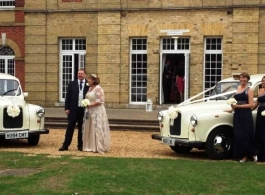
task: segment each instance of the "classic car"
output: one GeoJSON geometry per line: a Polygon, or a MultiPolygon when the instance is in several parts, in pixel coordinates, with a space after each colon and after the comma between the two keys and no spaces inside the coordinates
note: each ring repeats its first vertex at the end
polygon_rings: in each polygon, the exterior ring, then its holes
{"type": "Polygon", "coordinates": [[[0,138],[5,139],[27,139],[30,145],[37,145],[39,142],[40,134],[49,134],[49,129],[44,129],[44,122],[45,110],[40,106],[35,105],[27,103],[24,98],[28,96],[28,93],[23,93],[20,83],[19,79],[13,76],[6,74],[0,73],[0,118],[1,116],[0,125],[0,138]]]}
{"type": "MultiPolygon", "coordinates": [[[[168,110],[164,110],[158,113],[158,118],[160,126],[160,134],[153,134],[152,139],[160,140],[163,143],[169,145],[171,149],[177,153],[189,153],[194,147],[200,150],[204,150],[209,158],[218,160],[231,157],[233,148],[233,113],[226,112],[224,111],[232,108],[227,101],[233,97],[239,84],[239,74],[235,74],[230,78],[224,79],[219,82],[213,87],[194,96],[180,104],[169,107],[168,110]]],[[[257,98],[257,94],[262,80],[263,74],[255,74],[257,75],[252,75],[248,83],[249,87],[254,90],[254,98],[257,98]]],[[[255,109],[252,114],[255,122],[256,112],[255,109]]]]}

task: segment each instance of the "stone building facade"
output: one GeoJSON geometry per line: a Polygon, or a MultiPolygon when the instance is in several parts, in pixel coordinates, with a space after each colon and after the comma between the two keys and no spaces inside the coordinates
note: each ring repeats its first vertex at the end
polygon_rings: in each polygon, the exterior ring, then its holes
{"type": "Polygon", "coordinates": [[[0,3],[0,72],[9,74],[14,75],[20,79],[22,87],[25,88],[25,25],[24,20],[25,22],[24,11],[24,0],[1,0],[0,3]]]}
{"type": "MultiPolygon", "coordinates": [[[[25,56],[23,46],[16,58],[21,63],[25,57],[25,89],[29,94],[28,101],[47,106],[63,105],[67,84],[75,78],[77,69],[84,66],[88,74],[93,73],[97,74],[101,80],[101,85],[105,91],[107,108],[130,108],[144,106],[147,100],[151,99],[154,104],[164,104],[162,81],[162,75],[166,59],[170,59],[173,64],[184,63],[185,71],[185,98],[209,88],[222,78],[229,77],[232,73],[246,71],[251,74],[260,73],[265,73],[265,0],[227,0],[223,1],[211,0],[92,0],[53,0],[45,1],[25,0],[24,8],[17,7],[12,11],[3,11],[10,15],[8,20],[14,24],[13,28],[25,27],[25,35],[15,35],[21,40],[25,40],[25,56]],[[25,11],[25,22],[18,15],[25,11]]],[[[0,24],[5,24],[2,16],[0,24]]],[[[5,26],[1,26],[0,31],[2,32],[5,26]]],[[[10,33],[10,41],[13,40],[10,33]]]]}

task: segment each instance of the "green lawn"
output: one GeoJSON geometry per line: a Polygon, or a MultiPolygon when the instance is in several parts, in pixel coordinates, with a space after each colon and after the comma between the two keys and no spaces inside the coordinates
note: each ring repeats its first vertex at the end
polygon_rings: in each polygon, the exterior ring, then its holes
{"type": "Polygon", "coordinates": [[[80,159],[74,159],[70,156],[64,156],[60,158],[49,158],[45,155],[31,156],[25,156],[21,153],[9,152],[0,152],[0,195],[38,195],[79,194],[77,195],[104,194],[108,195],[115,194],[122,194],[129,195],[133,194],[146,195],[155,195],[180,194],[186,195],[191,194],[196,195],[211,194],[264,194],[265,182],[265,164],[255,164],[250,162],[243,164],[231,161],[208,161],[169,159],[142,159],[95,157],[87,157],[80,159]],[[29,172],[34,170],[35,173],[23,175],[16,174],[29,172]],[[6,173],[7,169],[11,170],[11,175],[6,173]]]}

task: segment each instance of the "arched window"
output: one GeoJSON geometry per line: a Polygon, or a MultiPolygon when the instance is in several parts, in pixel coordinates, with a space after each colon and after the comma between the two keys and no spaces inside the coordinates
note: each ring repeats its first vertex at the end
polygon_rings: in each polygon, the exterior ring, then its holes
{"type": "Polygon", "coordinates": [[[9,46],[7,45],[4,45],[0,46],[0,73],[4,73],[12,75],[15,75],[15,61],[14,63],[15,54],[14,50],[9,46]]]}

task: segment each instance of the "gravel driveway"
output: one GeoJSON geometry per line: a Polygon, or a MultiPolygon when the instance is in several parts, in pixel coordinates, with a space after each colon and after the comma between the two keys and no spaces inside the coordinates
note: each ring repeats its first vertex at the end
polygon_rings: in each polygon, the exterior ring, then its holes
{"type": "Polygon", "coordinates": [[[82,156],[102,156],[113,157],[136,158],[170,158],[174,159],[179,158],[185,158],[206,159],[204,152],[193,151],[189,154],[183,155],[177,154],[170,149],[169,146],[161,144],[159,141],[151,139],[151,135],[158,132],[147,132],[125,131],[111,131],[111,150],[103,155],[101,154],[89,152],[82,152],[77,150],[77,130],[74,136],[73,141],[68,151],[59,152],[58,149],[62,144],[64,139],[65,129],[50,129],[50,133],[46,135],[41,135],[40,141],[37,146],[30,146],[27,144],[27,140],[1,140],[0,145],[0,151],[11,151],[22,152],[30,154],[48,154],[55,157],[63,155],[82,156]]]}

